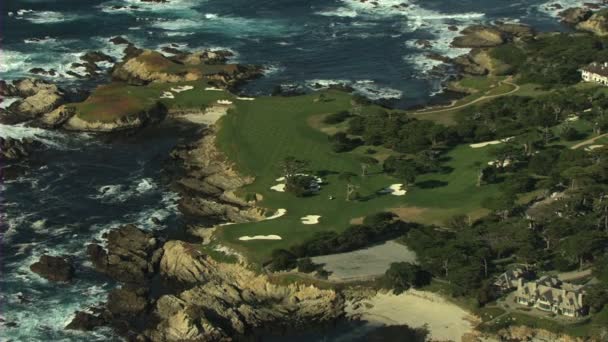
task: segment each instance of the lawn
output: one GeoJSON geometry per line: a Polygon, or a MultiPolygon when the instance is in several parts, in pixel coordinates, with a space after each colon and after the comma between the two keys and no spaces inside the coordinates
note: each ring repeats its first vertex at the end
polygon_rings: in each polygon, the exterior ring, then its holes
{"type": "Polygon", "coordinates": [[[117,82],[97,87],[93,92],[84,102],[72,104],[77,110],[77,115],[82,119],[87,121],[112,122],[150,110],[161,104],[170,109],[182,109],[203,108],[220,99],[234,99],[234,95],[224,91],[205,91],[204,89],[210,86],[204,81],[195,81],[193,82],[167,83],[152,83],[146,86],[132,86],[125,83],[117,82]],[[173,92],[175,99],[161,99],[161,93],[180,86],[193,86],[193,90],[181,92],[173,92]]]}
{"type": "MultiPolygon", "coordinates": [[[[496,193],[496,186],[476,187],[477,161],[485,163],[492,159],[487,154],[487,149],[474,150],[467,146],[457,147],[446,155],[445,165],[451,168],[451,172],[427,175],[420,178],[416,186],[412,187],[406,196],[380,195],[378,191],[400,181],[382,173],[379,166],[366,177],[359,176],[355,183],[359,185],[360,201],[345,201],[346,183],[338,177],[345,172],[360,174],[359,156],[364,149],[359,149],[352,153],[337,154],[331,151],[326,134],[312,124],[314,118],[350,108],[351,95],[342,92],[332,91],[326,93],[328,101],[315,101],[319,94],[290,97],[262,97],[250,102],[238,102],[235,110],[222,119],[217,139],[218,145],[236,165],[241,173],[256,176],[256,182],[242,190],[241,195],[257,193],[263,195],[263,200],[259,205],[268,209],[269,214],[280,208],[287,209],[287,214],[281,218],[254,223],[226,226],[219,230],[217,235],[223,242],[247,255],[252,261],[261,262],[267,260],[272,250],[291,246],[307,240],[320,231],[341,231],[347,228],[352,220],[387,209],[395,209],[405,219],[429,223],[441,223],[451,215],[463,213],[477,215],[484,214],[481,204],[484,198],[496,193]],[[278,165],[287,155],[310,161],[310,172],[320,176],[326,181],[318,195],[299,199],[291,194],[272,191],[270,187],[279,183],[275,180],[281,176],[278,165]],[[240,236],[270,235],[280,235],[283,240],[275,241],[262,240],[242,242],[238,240],[240,236]],[[319,225],[303,225],[299,219],[307,215],[322,215],[319,225]]],[[[379,153],[387,153],[379,148],[379,153]]]]}

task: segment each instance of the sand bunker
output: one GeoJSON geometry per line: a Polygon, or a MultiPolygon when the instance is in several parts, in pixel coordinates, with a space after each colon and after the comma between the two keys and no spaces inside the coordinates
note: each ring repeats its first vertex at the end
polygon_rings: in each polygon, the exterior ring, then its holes
{"type": "Polygon", "coordinates": [[[276,235],[259,235],[257,236],[252,236],[254,237],[247,236],[243,236],[238,239],[242,241],[261,240],[282,240],[282,238],[280,236],[276,235]]]}
{"type": "Polygon", "coordinates": [[[286,184],[278,184],[276,185],[271,187],[270,189],[278,192],[285,192],[286,186],[286,184]]]}
{"type": "Polygon", "coordinates": [[[180,86],[172,88],[171,87],[171,91],[177,93],[182,93],[180,92],[188,91],[194,89],[194,87],[192,86],[180,86]]]}
{"type": "Polygon", "coordinates": [[[491,141],[473,144],[470,145],[471,148],[482,148],[491,145],[495,145],[504,143],[509,141],[513,139],[515,137],[509,137],[511,138],[506,138],[504,139],[491,141]]]}
{"type": "Polygon", "coordinates": [[[575,122],[579,120],[580,118],[580,117],[576,115],[573,115],[569,116],[566,120],[569,122],[575,122]]]}
{"type": "Polygon", "coordinates": [[[204,89],[206,90],[204,91],[223,91],[223,89],[219,88],[212,87],[208,87],[204,89]]]}
{"type": "Polygon", "coordinates": [[[226,100],[218,100],[217,103],[221,105],[232,105],[233,103],[232,101],[226,100]]]}
{"type": "Polygon", "coordinates": [[[604,145],[592,145],[585,148],[586,151],[592,151],[596,149],[598,149],[604,147],[604,145]]]}
{"type": "Polygon", "coordinates": [[[493,161],[488,162],[489,167],[490,166],[503,167],[506,167],[510,165],[511,164],[511,160],[507,159],[502,164],[502,166],[500,165],[500,161],[499,160],[493,161]]]}
{"type": "Polygon", "coordinates": [[[319,223],[319,219],[322,217],[319,215],[308,215],[306,216],[301,218],[302,223],[306,225],[315,225],[319,223]]]}
{"type": "Polygon", "coordinates": [[[218,105],[209,107],[203,111],[198,111],[178,116],[179,119],[188,121],[199,124],[213,125],[222,117],[227,114],[228,108],[224,106],[216,106],[218,105]]]}
{"type": "Polygon", "coordinates": [[[251,101],[255,100],[255,98],[247,97],[238,97],[235,99],[243,101],[251,101]]]}
{"type": "Polygon", "coordinates": [[[380,191],[380,193],[385,194],[390,194],[396,196],[402,196],[406,195],[407,191],[403,189],[403,184],[393,184],[387,188],[380,191]]]}
{"type": "Polygon", "coordinates": [[[173,94],[173,93],[166,91],[165,93],[164,91],[160,97],[162,99],[173,99],[176,97],[173,94]]]}
{"type": "Polygon", "coordinates": [[[266,218],[266,220],[271,220],[279,218],[283,216],[287,213],[287,210],[285,209],[278,209],[276,213],[275,214],[271,216],[266,218]]]}
{"type": "Polygon", "coordinates": [[[478,323],[478,318],[436,294],[429,292],[411,290],[399,295],[379,293],[368,300],[364,300],[361,305],[353,305],[349,302],[346,309],[348,317],[358,317],[371,323],[390,325],[408,325],[412,327],[421,327],[428,324],[431,340],[443,340],[461,341],[463,336],[469,334],[475,334],[474,326],[478,323]]]}

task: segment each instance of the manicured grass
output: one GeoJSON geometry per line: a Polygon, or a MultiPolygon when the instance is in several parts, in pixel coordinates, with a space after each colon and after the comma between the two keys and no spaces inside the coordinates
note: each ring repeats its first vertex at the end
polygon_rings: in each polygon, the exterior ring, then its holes
{"type": "Polygon", "coordinates": [[[107,85],[100,86],[82,103],[72,104],[77,110],[77,114],[81,119],[89,121],[109,122],[113,122],[121,118],[150,110],[157,105],[161,92],[151,87],[146,87],[130,86],[123,83],[111,83],[107,85]]]}
{"type": "Polygon", "coordinates": [[[310,118],[350,108],[350,94],[333,91],[326,93],[330,101],[316,102],[317,94],[294,97],[263,97],[250,102],[238,102],[236,110],[222,119],[217,139],[218,145],[236,165],[241,173],[256,176],[256,181],[241,193],[260,193],[264,199],[259,205],[269,209],[269,214],[280,208],[287,209],[287,214],[279,219],[222,227],[217,233],[223,242],[247,255],[252,261],[261,262],[267,260],[274,249],[286,248],[305,241],[320,231],[342,231],[348,227],[351,220],[388,209],[395,209],[404,219],[429,223],[441,223],[450,216],[463,213],[475,215],[482,215],[481,203],[487,197],[496,193],[496,186],[475,187],[477,170],[474,164],[478,161],[485,163],[492,159],[487,155],[487,149],[474,150],[466,145],[458,147],[448,153],[445,165],[452,168],[451,172],[427,175],[420,178],[416,186],[412,187],[406,196],[379,195],[378,191],[400,181],[381,172],[380,167],[370,170],[370,174],[364,178],[360,176],[354,182],[360,186],[361,200],[347,202],[345,198],[346,182],[339,178],[340,174],[346,172],[360,173],[359,155],[364,153],[366,148],[359,148],[356,152],[338,154],[331,151],[326,134],[312,127],[310,118]],[[275,192],[269,188],[277,183],[276,178],[280,177],[279,164],[286,156],[294,156],[311,162],[310,171],[322,177],[326,182],[318,195],[299,199],[292,194],[275,192]],[[266,235],[279,234],[283,239],[279,241],[260,240],[243,242],[238,240],[241,236],[266,235]],[[299,219],[307,215],[322,215],[319,225],[303,225],[299,219]]]}
{"type": "Polygon", "coordinates": [[[153,83],[146,86],[132,86],[125,83],[116,82],[98,87],[84,102],[72,104],[77,110],[77,115],[82,119],[88,121],[112,122],[153,109],[156,105],[161,104],[170,109],[183,109],[204,108],[216,101],[221,99],[234,100],[235,96],[225,91],[205,91],[204,89],[209,86],[206,81],[196,81],[192,82],[168,83],[153,83]],[[195,89],[178,93],[173,91],[174,99],[161,99],[161,93],[180,86],[191,86],[195,89]]]}
{"type": "Polygon", "coordinates": [[[479,91],[486,91],[495,86],[500,81],[506,79],[506,77],[498,77],[476,76],[464,77],[461,81],[457,82],[459,86],[472,89],[479,91]]]}

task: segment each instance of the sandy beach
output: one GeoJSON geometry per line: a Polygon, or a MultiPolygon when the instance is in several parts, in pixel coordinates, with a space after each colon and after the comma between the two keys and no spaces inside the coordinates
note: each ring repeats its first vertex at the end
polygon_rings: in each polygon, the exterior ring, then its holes
{"type": "Polygon", "coordinates": [[[471,334],[477,335],[474,328],[478,323],[478,318],[469,312],[452,303],[435,293],[415,290],[410,290],[397,296],[391,293],[379,293],[372,297],[357,303],[348,303],[347,310],[347,316],[364,320],[374,324],[395,325],[408,325],[412,327],[421,327],[426,325],[429,330],[431,340],[454,341],[459,342],[463,340],[463,336],[471,334]]]}

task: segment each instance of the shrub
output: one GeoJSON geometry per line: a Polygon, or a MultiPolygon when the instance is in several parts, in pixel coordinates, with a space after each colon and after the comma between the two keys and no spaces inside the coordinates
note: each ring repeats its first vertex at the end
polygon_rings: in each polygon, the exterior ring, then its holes
{"type": "Polygon", "coordinates": [[[329,141],[331,142],[332,146],[332,150],[337,153],[348,152],[363,144],[363,141],[360,139],[353,139],[349,138],[347,134],[340,132],[342,133],[337,133],[329,137],[329,141]]]}
{"type": "Polygon", "coordinates": [[[396,294],[406,291],[411,287],[417,288],[429,284],[431,280],[431,274],[423,270],[420,266],[404,262],[400,262],[398,263],[392,263],[390,267],[386,272],[384,278],[385,285],[393,289],[396,294]]]}
{"type": "Polygon", "coordinates": [[[297,263],[297,267],[299,272],[306,273],[310,273],[316,271],[319,267],[319,265],[313,263],[311,259],[307,257],[308,258],[303,258],[298,260],[297,263]]]}
{"type": "Polygon", "coordinates": [[[296,267],[296,258],[294,254],[284,249],[277,249],[272,252],[272,260],[269,267],[272,271],[277,271],[290,270],[296,267]]]}
{"type": "Polygon", "coordinates": [[[313,190],[312,189],[312,185],[315,181],[315,177],[304,175],[297,175],[289,178],[286,182],[286,192],[292,193],[298,197],[303,197],[311,194],[313,190]]]}
{"type": "Polygon", "coordinates": [[[326,124],[338,124],[343,122],[349,118],[351,117],[351,113],[347,111],[339,111],[341,112],[334,113],[329,115],[324,118],[323,122],[326,124]]]}

